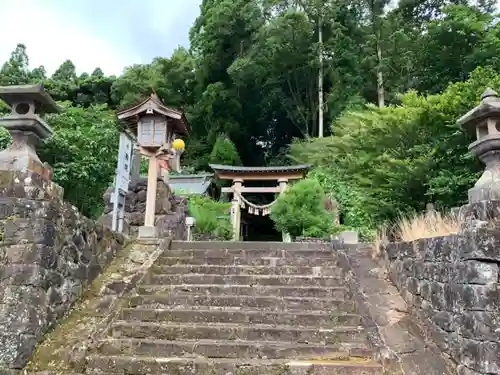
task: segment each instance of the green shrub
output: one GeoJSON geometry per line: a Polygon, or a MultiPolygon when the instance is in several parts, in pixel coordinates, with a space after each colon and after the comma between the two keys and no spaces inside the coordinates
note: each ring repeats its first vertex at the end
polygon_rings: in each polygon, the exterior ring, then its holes
{"type": "Polygon", "coordinates": [[[280,196],[272,207],[270,217],[274,222],[277,230],[287,232],[293,237],[301,236],[322,238],[335,232],[333,217],[332,213],[327,210],[325,206],[325,194],[319,183],[316,179],[304,179],[291,186],[280,196]]]}
{"type": "Polygon", "coordinates": [[[196,221],[193,231],[195,239],[229,240],[232,236],[232,228],[230,220],[230,211],[231,203],[215,201],[204,195],[190,195],[188,205],[189,213],[196,221]]]}
{"type": "Polygon", "coordinates": [[[216,141],[214,145],[209,158],[209,162],[213,164],[232,165],[241,165],[241,160],[237,150],[233,142],[228,138],[221,135],[216,141]]]}

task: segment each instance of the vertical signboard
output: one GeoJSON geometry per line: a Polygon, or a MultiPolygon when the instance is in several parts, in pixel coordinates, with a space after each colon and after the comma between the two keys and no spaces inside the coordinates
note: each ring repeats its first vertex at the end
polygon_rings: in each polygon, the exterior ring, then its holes
{"type": "Polygon", "coordinates": [[[125,202],[126,195],[128,192],[128,188],[130,180],[134,154],[133,141],[126,133],[121,133],[120,136],[117,167],[114,184],[114,190],[111,201],[113,204],[112,229],[119,232],[123,232],[123,226],[125,202]]]}

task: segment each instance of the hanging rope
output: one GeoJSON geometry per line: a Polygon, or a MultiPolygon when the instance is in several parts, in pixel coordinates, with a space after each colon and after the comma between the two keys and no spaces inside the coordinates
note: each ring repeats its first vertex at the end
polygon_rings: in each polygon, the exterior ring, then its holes
{"type": "Polygon", "coordinates": [[[275,200],[268,204],[262,205],[258,205],[253,203],[249,201],[238,191],[234,191],[234,194],[237,195],[240,200],[240,204],[241,208],[245,208],[245,205],[249,206],[248,207],[248,211],[250,214],[266,216],[270,213],[270,207],[277,201],[275,200]]]}

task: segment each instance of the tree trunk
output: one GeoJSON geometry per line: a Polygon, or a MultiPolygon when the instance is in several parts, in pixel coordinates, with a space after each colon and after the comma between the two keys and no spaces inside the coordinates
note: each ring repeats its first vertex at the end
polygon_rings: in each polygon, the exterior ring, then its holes
{"type": "Polygon", "coordinates": [[[377,70],[377,86],[378,106],[380,107],[384,107],[385,105],[385,100],[384,81],[382,69],[382,51],[380,45],[379,38],[377,41],[376,47],[377,51],[377,59],[378,63],[377,70]]]}
{"type": "Polygon", "coordinates": [[[318,87],[318,137],[323,137],[324,130],[323,119],[323,59],[323,45],[322,24],[322,20],[321,15],[318,15],[318,30],[319,52],[319,64],[318,87]]]}

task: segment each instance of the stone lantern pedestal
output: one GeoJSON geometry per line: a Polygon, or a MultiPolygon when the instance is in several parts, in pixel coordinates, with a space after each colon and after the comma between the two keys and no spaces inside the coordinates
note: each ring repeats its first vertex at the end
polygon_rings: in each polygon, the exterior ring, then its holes
{"type": "Polygon", "coordinates": [[[472,188],[468,192],[469,203],[477,203],[483,201],[496,200],[500,200],[500,99],[497,93],[488,88],[482,95],[480,104],[459,119],[457,123],[465,130],[476,135],[476,140],[469,145],[469,150],[477,156],[486,166],[482,175],[472,188]]]}

